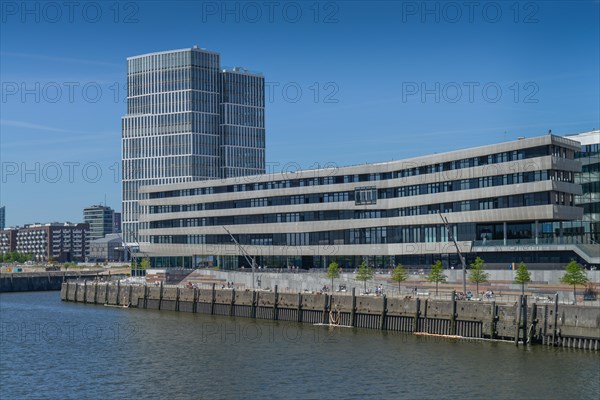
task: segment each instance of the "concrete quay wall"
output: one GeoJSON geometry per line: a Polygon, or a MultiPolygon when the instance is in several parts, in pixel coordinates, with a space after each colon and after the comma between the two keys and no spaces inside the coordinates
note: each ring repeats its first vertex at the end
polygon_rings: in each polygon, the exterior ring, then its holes
{"type": "Polygon", "coordinates": [[[0,292],[48,291],[59,291],[63,282],[68,279],[86,278],[90,279],[98,275],[96,271],[89,272],[69,271],[51,271],[47,272],[31,272],[9,273],[4,273],[0,274],[0,292]]]}
{"type": "Polygon", "coordinates": [[[557,300],[551,304],[527,304],[527,295],[517,303],[511,305],[479,302],[387,297],[383,296],[357,296],[354,291],[350,293],[279,293],[276,286],[273,291],[259,291],[228,289],[220,289],[215,285],[210,289],[191,287],[122,284],[118,282],[63,282],[61,290],[61,300],[67,301],[145,309],[151,309],[274,320],[341,325],[370,329],[458,336],[469,338],[480,338],[510,340],[519,343],[542,344],[600,351],[600,308],[583,306],[559,304],[557,300]]]}

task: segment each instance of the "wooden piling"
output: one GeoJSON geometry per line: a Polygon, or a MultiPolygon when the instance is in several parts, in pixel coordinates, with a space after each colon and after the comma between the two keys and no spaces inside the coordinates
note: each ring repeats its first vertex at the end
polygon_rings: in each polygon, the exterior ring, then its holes
{"type": "Polygon", "coordinates": [[[522,308],[523,295],[519,295],[518,302],[516,306],[517,308],[516,310],[517,314],[515,322],[515,333],[514,337],[515,345],[518,346],[518,344],[520,332],[521,314],[522,308]]]}

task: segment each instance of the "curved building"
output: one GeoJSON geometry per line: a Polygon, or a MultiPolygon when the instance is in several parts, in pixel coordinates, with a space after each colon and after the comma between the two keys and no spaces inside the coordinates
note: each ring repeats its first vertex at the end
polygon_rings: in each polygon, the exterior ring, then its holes
{"type": "Polygon", "coordinates": [[[561,137],[549,135],[397,161],[345,167],[259,175],[206,181],[141,187],[143,213],[139,221],[147,227],[141,233],[149,239],[139,249],[151,257],[153,267],[198,267],[210,260],[225,268],[248,266],[242,253],[255,257],[259,265],[272,267],[299,266],[306,268],[326,266],[334,258],[343,267],[355,267],[365,258],[372,266],[385,268],[400,262],[408,267],[428,266],[440,258],[447,267],[460,265],[452,237],[469,262],[478,255],[482,256],[490,267],[505,268],[524,260],[530,268],[559,268],[574,258],[584,263],[596,264],[600,262],[577,238],[567,235],[562,223],[581,219],[584,211],[575,204],[575,197],[582,194],[581,186],[574,181],[582,167],[574,155],[581,150],[580,143],[561,137]],[[225,229],[230,231],[241,246],[235,244],[225,229]]]}

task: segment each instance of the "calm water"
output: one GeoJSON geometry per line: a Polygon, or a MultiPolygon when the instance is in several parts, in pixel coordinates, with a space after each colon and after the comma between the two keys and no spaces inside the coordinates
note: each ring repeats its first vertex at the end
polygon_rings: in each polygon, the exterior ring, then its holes
{"type": "Polygon", "coordinates": [[[0,399],[67,398],[87,399],[96,398],[144,399],[165,398],[315,398],[472,399],[597,399],[600,395],[600,354],[539,346],[527,349],[507,343],[452,341],[357,329],[324,327],[160,311],[146,311],[60,302],[58,292],[0,294],[0,399]]]}

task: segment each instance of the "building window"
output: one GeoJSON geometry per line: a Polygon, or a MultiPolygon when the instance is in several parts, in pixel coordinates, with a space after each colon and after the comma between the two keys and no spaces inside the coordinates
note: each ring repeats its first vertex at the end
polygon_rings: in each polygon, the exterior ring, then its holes
{"type": "Polygon", "coordinates": [[[375,187],[371,186],[372,187],[363,187],[355,188],[355,205],[362,205],[377,204],[377,191],[375,187]]]}

